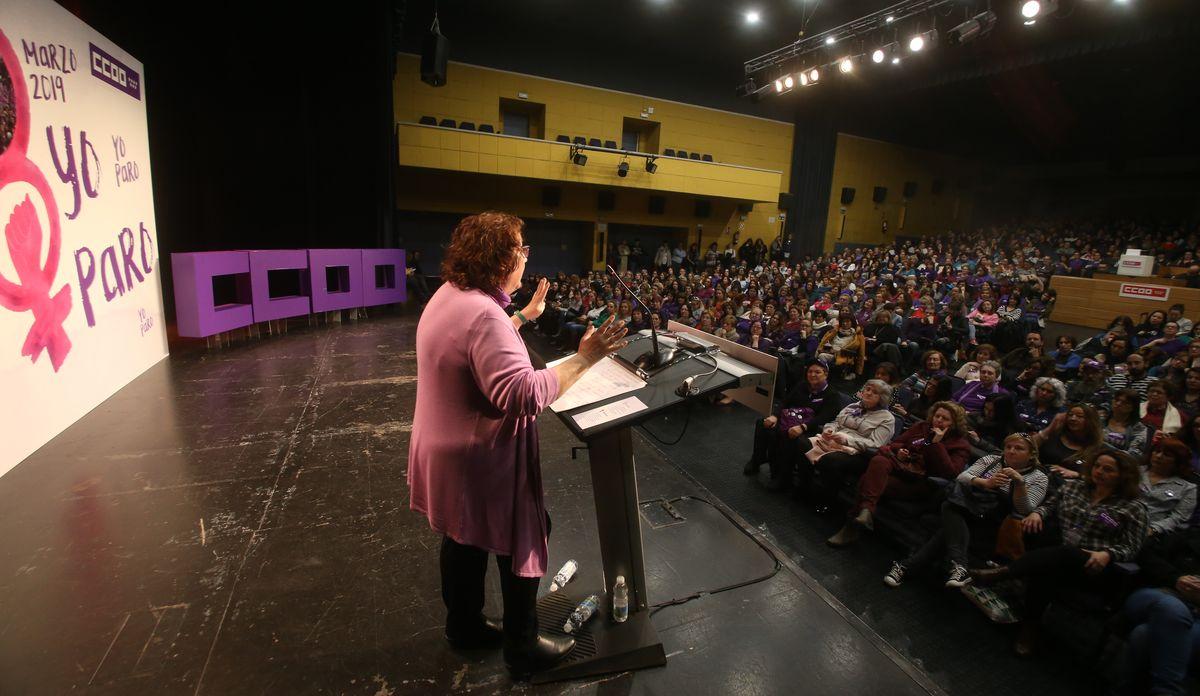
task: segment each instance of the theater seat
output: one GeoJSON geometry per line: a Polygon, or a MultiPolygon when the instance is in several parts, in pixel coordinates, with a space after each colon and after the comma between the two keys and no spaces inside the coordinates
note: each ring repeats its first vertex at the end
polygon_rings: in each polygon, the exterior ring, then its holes
{"type": "Polygon", "coordinates": [[[705,154],[702,156],[702,160],[708,162],[713,162],[713,156],[710,154],[705,154]]]}
{"type": "Polygon", "coordinates": [[[699,160],[702,158],[701,157],[700,153],[696,152],[692,152],[691,154],[690,152],[690,159],[695,160],[699,160]]]}
{"type": "Polygon", "coordinates": [[[597,138],[592,138],[588,141],[588,145],[592,147],[602,147],[601,140],[597,138]]]}
{"type": "Polygon", "coordinates": [[[495,133],[493,125],[489,124],[479,124],[478,131],[482,133],[495,133]]]}
{"type": "Polygon", "coordinates": [[[445,118],[447,119],[442,119],[438,126],[445,128],[456,128],[457,122],[453,119],[445,118]]]}
{"type": "Polygon", "coordinates": [[[459,129],[466,130],[475,131],[475,124],[472,122],[461,122],[458,127],[459,129]]]}
{"type": "Polygon", "coordinates": [[[423,125],[437,126],[437,119],[432,116],[420,116],[419,123],[423,125]]]}
{"type": "Polygon", "coordinates": [[[617,149],[617,145],[615,141],[611,140],[605,140],[604,143],[604,147],[610,149],[617,149]]]}
{"type": "Polygon", "coordinates": [[[678,150],[676,156],[680,158],[686,159],[688,158],[688,154],[686,151],[682,150],[678,150]]]}
{"type": "Polygon", "coordinates": [[[570,143],[571,141],[568,135],[561,134],[556,137],[556,141],[564,143],[570,143]]]}
{"type": "Polygon", "coordinates": [[[573,143],[577,145],[587,145],[587,139],[581,136],[577,136],[573,138],[573,143]]]}
{"type": "Polygon", "coordinates": [[[671,148],[665,148],[663,151],[663,156],[670,157],[676,157],[676,151],[671,148]]]}

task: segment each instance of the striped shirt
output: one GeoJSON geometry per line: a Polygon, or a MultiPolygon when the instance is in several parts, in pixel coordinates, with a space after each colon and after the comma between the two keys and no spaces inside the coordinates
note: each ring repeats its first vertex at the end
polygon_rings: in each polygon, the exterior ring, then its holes
{"type": "Polygon", "coordinates": [[[1156,379],[1145,373],[1141,378],[1134,379],[1128,373],[1117,373],[1108,378],[1106,384],[1110,393],[1114,393],[1119,390],[1127,388],[1134,389],[1144,401],[1148,387],[1156,379]]]}
{"type": "MultiPolygon", "coordinates": [[[[1044,499],[1048,488],[1049,480],[1047,475],[1043,470],[1032,467],[1021,473],[1025,483],[1025,494],[1023,498],[1012,496],[1014,512],[1022,517],[1032,512],[1044,499]]],[[[957,477],[957,481],[964,486],[969,486],[974,478],[988,478],[1000,472],[1005,466],[1002,460],[1002,455],[995,454],[983,456],[957,477]]],[[[995,491],[1004,497],[1009,497],[1011,482],[1006,482],[995,491]]]]}

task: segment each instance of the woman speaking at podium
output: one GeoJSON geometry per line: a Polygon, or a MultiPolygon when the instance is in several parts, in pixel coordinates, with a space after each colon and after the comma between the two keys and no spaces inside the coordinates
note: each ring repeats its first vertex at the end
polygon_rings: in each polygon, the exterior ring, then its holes
{"type": "Polygon", "coordinates": [[[540,316],[549,284],[543,278],[530,304],[510,317],[503,311],[521,282],[530,250],[523,240],[523,221],[507,213],[487,212],[465,218],[455,228],[442,265],[442,284],[425,307],[417,329],[417,394],[409,452],[410,507],[426,515],[432,529],[443,535],[440,557],[442,592],[447,611],[446,638],[456,648],[504,647],[505,659],[514,676],[523,677],[558,660],[572,649],[575,641],[539,634],[536,611],[539,578],[546,572],[549,519],[544,507],[536,415],[571,387],[595,362],[624,345],[625,325],[611,319],[585,333],[575,356],[551,369],[534,370],[518,328],[540,316]],[[488,554],[496,555],[503,596],[503,627],[482,615],[488,554]]]}

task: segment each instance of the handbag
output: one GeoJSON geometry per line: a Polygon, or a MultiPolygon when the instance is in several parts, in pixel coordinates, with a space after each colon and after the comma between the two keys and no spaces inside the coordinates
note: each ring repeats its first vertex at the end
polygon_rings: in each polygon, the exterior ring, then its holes
{"type": "MultiPolygon", "coordinates": [[[[975,517],[981,519],[996,515],[1001,507],[1002,495],[989,491],[981,490],[969,483],[962,483],[956,479],[947,495],[948,502],[965,510],[975,517]]],[[[1002,458],[998,457],[978,476],[985,479],[990,472],[1002,463],[1002,458]]],[[[1011,497],[1012,486],[1009,493],[1011,497]]]]}

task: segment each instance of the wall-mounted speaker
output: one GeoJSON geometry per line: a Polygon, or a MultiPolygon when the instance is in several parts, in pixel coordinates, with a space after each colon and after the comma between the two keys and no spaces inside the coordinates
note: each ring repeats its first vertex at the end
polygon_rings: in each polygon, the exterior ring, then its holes
{"type": "Polygon", "coordinates": [[[872,199],[874,203],[883,203],[886,199],[887,191],[886,187],[877,186],[874,187],[872,199]]]}
{"type": "Polygon", "coordinates": [[[908,181],[904,183],[903,194],[906,199],[910,199],[916,196],[917,190],[917,182],[913,181],[908,181]]]}
{"type": "Polygon", "coordinates": [[[664,214],[666,200],[664,196],[652,195],[649,197],[648,208],[648,213],[654,215],[660,215],[664,214]]]}
{"type": "Polygon", "coordinates": [[[792,207],[794,198],[792,194],[784,192],[779,193],[778,208],[783,211],[789,211],[792,207]]]}
{"type": "Polygon", "coordinates": [[[597,195],[597,210],[610,211],[615,209],[615,192],[607,190],[600,190],[597,195]]]}
{"type": "Polygon", "coordinates": [[[855,197],[856,190],[852,187],[843,187],[841,194],[841,205],[848,205],[852,203],[855,197]]]}
{"type": "Polygon", "coordinates": [[[737,212],[741,215],[745,215],[750,213],[753,209],[753,203],[737,203],[737,212]]]}
{"type": "Polygon", "coordinates": [[[425,35],[423,42],[420,69],[422,81],[434,87],[439,87],[446,84],[449,47],[449,42],[436,28],[425,35]]]}
{"type": "Polygon", "coordinates": [[[556,186],[546,186],[542,188],[542,206],[546,208],[557,208],[561,203],[561,188],[556,186]]]}
{"type": "Polygon", "coordinates": [[[711,215],[711,201],[707,199],[698,199],[694,201],[694,215],[698,218],[709,218],[711,215]]]}

